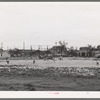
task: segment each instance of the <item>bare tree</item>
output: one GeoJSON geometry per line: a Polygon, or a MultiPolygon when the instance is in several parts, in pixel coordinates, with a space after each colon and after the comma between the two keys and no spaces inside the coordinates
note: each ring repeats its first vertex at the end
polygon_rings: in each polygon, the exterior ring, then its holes
{"type": "Polygon", "coordinates": [[[92,57],[93,53],[92,55],[93,52],[92,52],[94,49],[94,47],[91,47],[93,46],[88,44],[88,50],[87,48],[88,52],[88,57],[92,57]]]}
{"type": "Polygon", "coordinates": [[[67,50],[66,45],[68,45],[68,43],[64,41],[59,41],[59,43],[61,47],[61,57],[63,52],[63,51],[67,50]]]}

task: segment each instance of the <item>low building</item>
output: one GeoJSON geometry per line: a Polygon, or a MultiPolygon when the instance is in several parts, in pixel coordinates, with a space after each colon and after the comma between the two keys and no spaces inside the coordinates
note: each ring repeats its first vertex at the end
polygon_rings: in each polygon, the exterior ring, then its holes
{"type": "Polygon", "coordinates": [[[88,47],[80,47],[80,49],[78,51],[78,56],[83,57],[93,57],[95,54],[95,49],[91,47],[92,48],[88,47]]]}
{"type": "Polygon", "coordinates": [[[97,57],[100,57],[100,51],[99,50],[95,50],[95,55],[93,56],[97,57]]]}
{"type": "Polygon", "coordinates": [[[88,48],[86,47],[80,47],[80,51],[79,49],[78,54],[80,57],[87,57],[88,53],[88,48]]]}
{"type": "Polygon", "coordinates": [[[98,45],[97,48],[94,49],[94,57],[96,57],[100,58],[100,45],[98,45]]]}
{"type": "Polygon", "coordinates": [[[97,51],[98,49],[100,52],[100,45],[98,45],[97,47],[97,51]]]}
{"type": "Polygon", "coordinates": [[[55,56],[68,56],[67,49],[63,46],[53,46],[50,50],[51,53],[55,56]]]}
{"type": "Polygon", "coordinates": [[[12,58],[13,57],[18,57],[27,56],[31,56],[32,52],[32,50],[28,50],[18,49],[16,48],[12,50],[9,50],[9,52],[12,58]]]}
{"type": "Polygon", "coordinates": [[[100,55],[100,45],[98,45],[94,52],[94,57],[98,57],[99,59],[100,55]]]}

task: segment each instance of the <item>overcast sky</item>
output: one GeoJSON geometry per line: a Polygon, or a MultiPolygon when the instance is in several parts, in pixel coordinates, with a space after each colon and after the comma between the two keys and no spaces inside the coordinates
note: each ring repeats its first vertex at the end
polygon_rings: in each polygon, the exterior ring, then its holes
{"type": "MultiPolygon", "coordinates": [[[[24,41],[25,42],[25,46],[26,48],[30,48],[30,45],[53,45],[60,40],[65,40],[67,43],[68,41],[68,47],[72,46],[77,47],[83,46],[87,46],[87,44],[95,45],[96,46],[100,44],[100,2],[86,2],[88,3],[82,2],[56,2],[18,2],[20,3],[12,2],[14,3],[8,2],[0,2],[0,43],[3,42],[3,45],[4,49],[17,47],[18,48],[22,48],[23,42],[24,41]]],[[[32,47],[35,48],[35,46],[32,47]]]]}

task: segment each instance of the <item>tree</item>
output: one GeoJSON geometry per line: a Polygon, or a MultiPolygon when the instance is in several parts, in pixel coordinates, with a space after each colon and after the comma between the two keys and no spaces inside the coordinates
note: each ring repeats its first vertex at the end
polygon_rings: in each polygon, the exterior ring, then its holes
{"type": "Polygon", "coordinates": [[[9,53],[11,56],[15,56],[16,54],[17,58],[20,53],[19,49],[15,48],[14,50],[9,50],[9,53]]]}
{"type": "Polygon", "coordinates": [[[67,51],[66,45],[68,45],[68,43],[64,41],[59,41],[59,43],[61,47],[61,55],[62,57],[62,53],[66,51],[67,51]]]}
{"type": "Polygon", "coordinates": [[[93,46],[88,44],[88,50],[87,48],[88,56],[88,57],[92,57],[92,51],[95,49],[92,47],[93,46]]]}
{"type": "Polygon", "coordinates": [[[69,55],[72,56],[77,56],[77,48],[74,49],[74,47],[72,45],[69,49],[69,55]]]}

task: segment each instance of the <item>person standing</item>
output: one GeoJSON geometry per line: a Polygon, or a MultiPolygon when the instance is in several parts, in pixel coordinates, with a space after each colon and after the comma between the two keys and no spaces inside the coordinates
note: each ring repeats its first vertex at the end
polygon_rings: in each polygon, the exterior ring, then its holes
{"type": "Polygon", "coordinates": [[[35,64],[35,60],[33,60],[33,64],[35,64]]]}
{"type": "Polygon", "coordinates": [[[96,62],[97,67],[99,64],[99,62],[96,62]]]}
{"type": "Polygon", "coordinates": [[[6,58],[6,61],[8,65],[9,63],[9,58],[6,58]]]}

